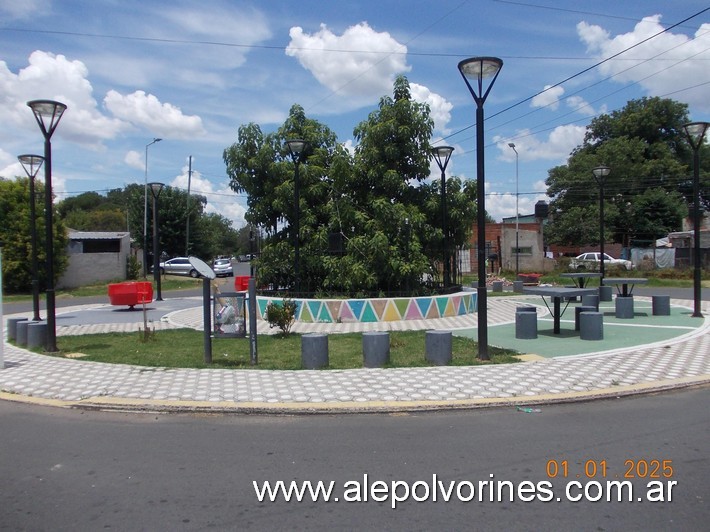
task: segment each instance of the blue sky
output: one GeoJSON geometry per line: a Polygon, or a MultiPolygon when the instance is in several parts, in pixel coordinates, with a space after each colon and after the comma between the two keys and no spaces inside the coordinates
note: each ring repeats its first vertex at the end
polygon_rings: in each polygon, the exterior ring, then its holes
{"type": "MultiPolygon", "coordinates": [[[[654,0],[580,2],[568,0],[503,1],[485,0],[425,2],[379,1],[332,2],[303,0],[299,2],[219,0],[156,2],[148,0],[0,0],[0,177],[24,175],[16,155],[42,152],[43,140],[26,102],[32,99],[58,99],[69,106],[53,138],[53,184],[58,200],[90,190],[103,191],[145,181],[145,146],[158,136],[164,140],[149,147],[148,179],[187,189],[188,159],[192,155],[192,191],[208,197],[208,208],[242,225],[246,199],[229,191],[222,151],[235,141],[238,126],[255,121],[268,133],[280,125],[295,102],[338,134],[339,141],[353,147],[352,129],[375,109],[381,96],[391,95],[394,77],[407,75],[415,98],[430,103],[436,124],[434,140],[456,147],[446,173],[475,179],[475,105],[456,67],[460,60],[474,56],[498,56],[505,63],[485,105],[487,210],[497,219],[515,214],[516,181],[514,143],[519,155],[518,189],[521,214],[532,213],[535,201],[543,199],[548,168],[564,163],[594,116],[622,108],[629,99],[661,95],[688,104],[691,120],[710,120],[710,15],[707,2],[654,0]],[[595,65],[688,18],[693,18],[601,64],[595,65]]],[[[433,163],[431,176],[438,179],[439,171],[433,163]]]]}

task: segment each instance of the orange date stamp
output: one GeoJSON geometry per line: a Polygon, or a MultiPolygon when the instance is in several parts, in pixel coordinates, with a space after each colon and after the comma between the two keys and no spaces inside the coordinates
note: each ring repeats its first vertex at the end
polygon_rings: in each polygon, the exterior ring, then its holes
{"type": "Polygon", "coordinates": [[[546,474],[548,478],[586,478],[590,479],[597,478],[650,479],[673,479],[674,471],[672,460],[650,459],[625,459],[623,465],[617,469],[611,468],[607,459],[589,459],[576,463],[571,463],[565,459],[559,460],[551,459],[546,462],[546,474]]]}

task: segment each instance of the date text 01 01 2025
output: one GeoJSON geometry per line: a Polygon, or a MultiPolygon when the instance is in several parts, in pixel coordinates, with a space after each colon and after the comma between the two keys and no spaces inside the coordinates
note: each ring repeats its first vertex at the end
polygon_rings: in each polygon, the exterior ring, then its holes
{"type": "Polygon", "coordinates": [[[673,478],[674,471],[671,460],[645,459],[629,459],[625,460],[621,471],[613,472],[609,466],[607,460],[599,460],[589,459],[579,463],[579,471],[575,471],[575,463],[572,470],[568,460],[556,460],[552,459],[547,461],[546,472],[548,478],[599,478],[650,479],[673,478]]]}

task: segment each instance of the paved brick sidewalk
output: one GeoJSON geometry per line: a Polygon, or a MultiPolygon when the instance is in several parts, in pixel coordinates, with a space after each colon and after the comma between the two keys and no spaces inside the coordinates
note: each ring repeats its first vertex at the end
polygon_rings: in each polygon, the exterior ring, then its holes
{"type": "MultiPolygon", "coordinates": [[[[22,400],[62,406],[132,410],[252,412],[284,412],[385,411],[476,407],[500,404],[531,404],[623,395],[710,382],[710,319],[706,317],[694,331],[665,342],[587,356],[569,356],[510,365],[451,367],[293,371],[203,369],[169,369],[105,364],[44,356],[5,343],[5,369],[0,370],[0,398],[22,400]]],[[[158,328],[201,326],[201,309],[196,307],[174,312],[154,324],[158,328]]],[[[506,298],[489,298],[489,323],[512,321],[516,303],[506,298]]],[[[375,330],[375,324],[299,324],[293,328],[297,332],[375,330]]],[[[476,314],[427,322],[424,328],[456,329],[476,327],[476,314]]],[[[58,334],[79,334],[125,329],[125,323],[59,327],[58,334]]],[[[422,328],[417,322],[388,322],[377,326],[386,330],[422,328]]],[[[691,307],[693,302],[674,300],[672,304],[691,307]]],[[[710,303],[704,302],[704,315],[710,315],[710,303]]],[[[268,332],[268,325],[262,321],[259,332],[268,332]]]]}

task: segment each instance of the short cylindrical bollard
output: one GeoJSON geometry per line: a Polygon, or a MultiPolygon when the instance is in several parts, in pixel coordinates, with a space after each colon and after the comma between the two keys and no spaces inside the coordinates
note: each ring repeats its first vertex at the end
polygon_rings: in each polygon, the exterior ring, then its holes
{"type": "Polygon", "coordinates": [[[492,284],[492,291],[495,292],[502,292],[503,290],[503,281],[494,281],[492,284]]]}
{"type": "Polygon", "coordinates": [[[599,312],[584,312],[580,314],[580,339],[585,340],[603,340],[603,314],[599,312]]]}
{"type": "Polygon", "coordinates": [[[29,321],[27,328],[27,336],[26,347],[29,349],[37,347],[44,346],[46,342],[47,328],[47,321],[29,321]]]}
{"type": "Polygon", "coordinates": [[[518,293],[522,293],[524,285],[523,281],[514,281],[513,284],[513,292],[518,293]]]}
{"type": "Polygon", "coordinates": [[[534,306],[532,312],[527,310],[521,310],[521,308],[526,309],[526,307],[517,308],[515,315],[515,335],[516,339],[537,339],[537,314],[534,310],[534,306]]]}
{"type": "Polygon", "coordinates": [[[301,355],[302,365],[303,369],[317,369],[327,367],[329,363],[328,338],[327,334],[311,333],[302,336],[302,351],[301,355]]]}
{"type": "Polygon", "coordinates": [[[584,306],[590,306],[595,308],[595,312],[599,310],[599,296],[592,294],[582,295],[581,304],[584,306]]]}
{"type": "Polygon", "coordinates": [[[599,310],[593,306],[586,306],[582,305],[582,306],[575,307],[575,326],[574,330],[579,332],[580,328],[580,314],[583,312],[596,312],[599,310]]]}
{"type": "Polygon", "coordinates": [[[27,332],[29,320],[26,320],[17,322],[16,329],[16,345],[25,347],[27,343],[27,332]]]}
{"type": "Polygon", "coordinates": [[[24,321],[28,321],[28,318],[7,318],[7,334],[8,340],[16,340],[17,332],[17,323],[24,321]]]}
{"type": "Polygon", "coordinates": [[[602,301],[609,302],[607,301],[612,301],[612,287],[610,286],[605,286],[603,285],[599,287],[599,300],[602,301]]]}
{"type": "Polygon", "coordinates": [[[668,316],[671,314],[670,303],[670,295],[652,295],[652,315],[657,316],[668,316]]]}
{"type": "Polygon", "coordinates": [[[432,364],[441,366],[450,364],[452,357],[452,331],[445,331],[432,330],[426,331],[425,338],[425,357],[426,361],[432,364]]]}
{"type": "Polygon", "coordinates": [[[621,296],[617,295],[615,299],[615,317],[619,319],[633,319],[634,315],[634,301],[633,296],[621,296]]]}
{"type": "Polygon", "coordinates": [[[381,367],[388,363],[390,359],[390,341],[388,332],[374,332],[364,332],[362,336],[363,350],[363,363],[365,368],[376,368],[381,367]]]}

